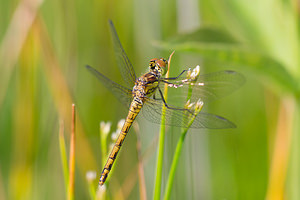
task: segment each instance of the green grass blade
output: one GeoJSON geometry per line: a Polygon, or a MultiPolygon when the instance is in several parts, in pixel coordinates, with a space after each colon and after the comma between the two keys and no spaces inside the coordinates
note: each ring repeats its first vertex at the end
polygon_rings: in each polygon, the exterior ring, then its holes
{"type": "Polygon", "coordinates": [[[63,171],[64,178],[65,182],[65,191],[67,195],[68,187],[69,174],[67,158],[66,153],[66,149],[64,135],[64,125],[62,121],[60,122],[59,133],[59,147],[61,156],[61,160],[63,171]]]}
{"type": "Polygon", "coordinates": [[[68,200],[72,200],[74,199],[75,189],[75,132],[76,134],[75,125],[76,121],[75,116],[76,118],[75,109],[75,104],[72,104],[72,118],[71,127],[70,142],[69,161],[69,176],[68,187],[68,191],[67,196],[68,200]]]}
{"type": "Polygon", "coordinates": [[[187,133],[194,120],[197,115],[201,110],[203,105],[202,102],[197,102],[198,108],[195,109],[194,115],[191,116],[189,123],[187,127],[188,128],[183,129],[181,136],[177,144],[170,170],[166,186],[164,200],[169,200],[171,196],[171,192],[175,176],[176,168],[177,170],[178,163],[182,150],[183,143],[185,139],[187,133]],[[199,103],[201,104],[198,104],[199,103]]]}
{"type": "MultiPolygon", "coordinates": [[[[156,172],[156,176],[154,190],[154,195],[153,199],[155,200],[159,200],[160,198],[161,192],[162,174],[164,146],[165,140],[165,107],[163,107],[162,113],[160,130],[158,150],[157,155],[156,172]]],[[[173,51],[169,58],[168,63],[168,70],[165,76],[166,78],[169,76],[169,72],[172,55],[175,53],[173,51]]],[[[168,87],[165,87],[164,90],[164,98],[167,103],[168,93],[168,87]]]]}
{"type": "Polygon", "coordinates": [[[183,143],[188,129],[185,129],[184,133],[183,131],[180,138],[177,144],[175,152],[171,166],[171,167],[168,178],[166,186],[164,200],[166,200],[170,199],[171,193],[172,188],[174,179],[175,178],[175,174],[178,164],[178,163],[182,149],[183,143]]]}

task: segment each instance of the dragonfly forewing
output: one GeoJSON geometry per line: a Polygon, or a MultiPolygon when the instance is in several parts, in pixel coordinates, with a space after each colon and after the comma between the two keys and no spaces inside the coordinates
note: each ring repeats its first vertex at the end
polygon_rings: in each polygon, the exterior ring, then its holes
{"type": "Polygon", "coordinates": [[[116,58],[117,64],[121,73],[123,79],[127,87],[132,88],[134,85],[136,79],[136,75],[133,67],[129,59],[124,50],[118,37],[117,33],[113,24],[112,21],[109,21],[110,29],[111,32],[114,49],[115,54],[116,58]]]}

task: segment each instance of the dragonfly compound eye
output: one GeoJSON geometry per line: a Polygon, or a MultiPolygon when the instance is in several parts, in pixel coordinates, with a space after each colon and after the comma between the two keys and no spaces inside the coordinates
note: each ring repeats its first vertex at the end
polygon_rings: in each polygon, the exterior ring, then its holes
{"type": "Polygon", "coordinates": [[[165,75],[166,71],[166,67],[168,63],[165,59],[162,58],[156,61],[156,62],[158,66],[160,69],[162,75],[165,75]]]}
{"type": "Polygon", "coordinates": [[[162,67],[166,67],[167,63],[168,62],[164,59],[162,58],[156,61],[159,66],[162,67]]]}

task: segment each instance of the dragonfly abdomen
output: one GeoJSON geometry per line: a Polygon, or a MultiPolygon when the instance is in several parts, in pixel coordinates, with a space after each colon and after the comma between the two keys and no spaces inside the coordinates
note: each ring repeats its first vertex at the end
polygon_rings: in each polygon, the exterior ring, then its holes
{"type": "Polygon", "coordinates": [[[143,105],[134,100],[131,104],[127,117],[119,135],[109,156],[107,161],[101,174],[100,180],[99,181],[99,185],[103,185],[108,175],[111,170],[113,164],[121,147],[130,128],[133,122],[140,111],[143,105]]]}

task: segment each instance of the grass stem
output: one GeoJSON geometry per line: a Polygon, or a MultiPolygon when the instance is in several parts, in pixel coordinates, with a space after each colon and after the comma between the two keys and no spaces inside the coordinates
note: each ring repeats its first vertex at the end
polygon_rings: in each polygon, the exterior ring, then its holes
{"type": "MultiPolygon", "coordinates": [[[[177,144],[173,158],[173,159],[166,186],[164,200],[166,200],[170,199],[171,195],[171,192],[175,176],[176,168],[177,170],[178,163],[181,153],[184,141],[188,130],[194,121],[194,120],[197,115],[201,110],[203,105],[203,103],[199,100],[196,104],[194,114],[192,115],[190,115],[190,119],[188,124],[187,127],[183,128],[182,129],[182,133],[177,144]]],[[[192,90],[193,88],[191,84],[189,87],[187,98],[187,104],[186,106],[190,106],[188,104],[189,104],[192,93],[192,90]]],[[[196,74],[194,73],[195,78],[198,76],[200,71],[198,65],[194,70],[194,72],[197,68],[198,66],[198,71],[196,74]]],[[[188,73],[189,78],[191,78],[191,73],[188,73]]]]}
{"type": "Polygon", "coordinates": [[[69,175],[67,158],[66,153],[66,148],[64,136],[64,124],[63,120],[60,120],[59,131],[59,144],[61,157],[61,161],[62,165],[64,178],[65,184],[65,191],[67,195],[68,187],[69,175]]]}
{"type": "Polygon", "coordinates": [[[187,127],[184,129],[178,142],[176,148],[173,158],[173,159],[166,186],[164,200],[166,200],[170,199],[173,182],[175,177],[175,173],[177,168],[179,159],[181,154],[183,143],[184,141],[188,130],[194,121],[195,118],[200,111],[201,111],[202,107],[203,104],[202,103],[200,108],[199,106],[199,109],[195,111],[194,115],[192,115],[187,127]]]}
{"type": "MultiPolygon", "coordinates": [[[[159,200],[160,199],[161,191],[162,176],[163,158],[164,149],[165,139],[165,111],[166,107],[164,106],[162,109],[162,113],[160,131],[159,140],[157,157],[156,170],[156,175],[154,191],[154,195],[153,199],[155,200],[159,200]]],[[[168,68],[167,72],[165,76],[167,79],[169,76],[169,72],[172,55],[174,54],[174,51],[173,51],[170,56],[168,62],[168,68]]],[[[167,103],[168,93],[168,87],[165,87],[164,90],[164,98],[167,103]]]]}
{"type": "Polygon", "coordinates": [[[74,198],[74,194],[75,170],[75,104],[72,104],[72,114],[71,131],[70,141],[69,164],[69,178],[68,195],[68,200],[73,200],[74,198]]]}

